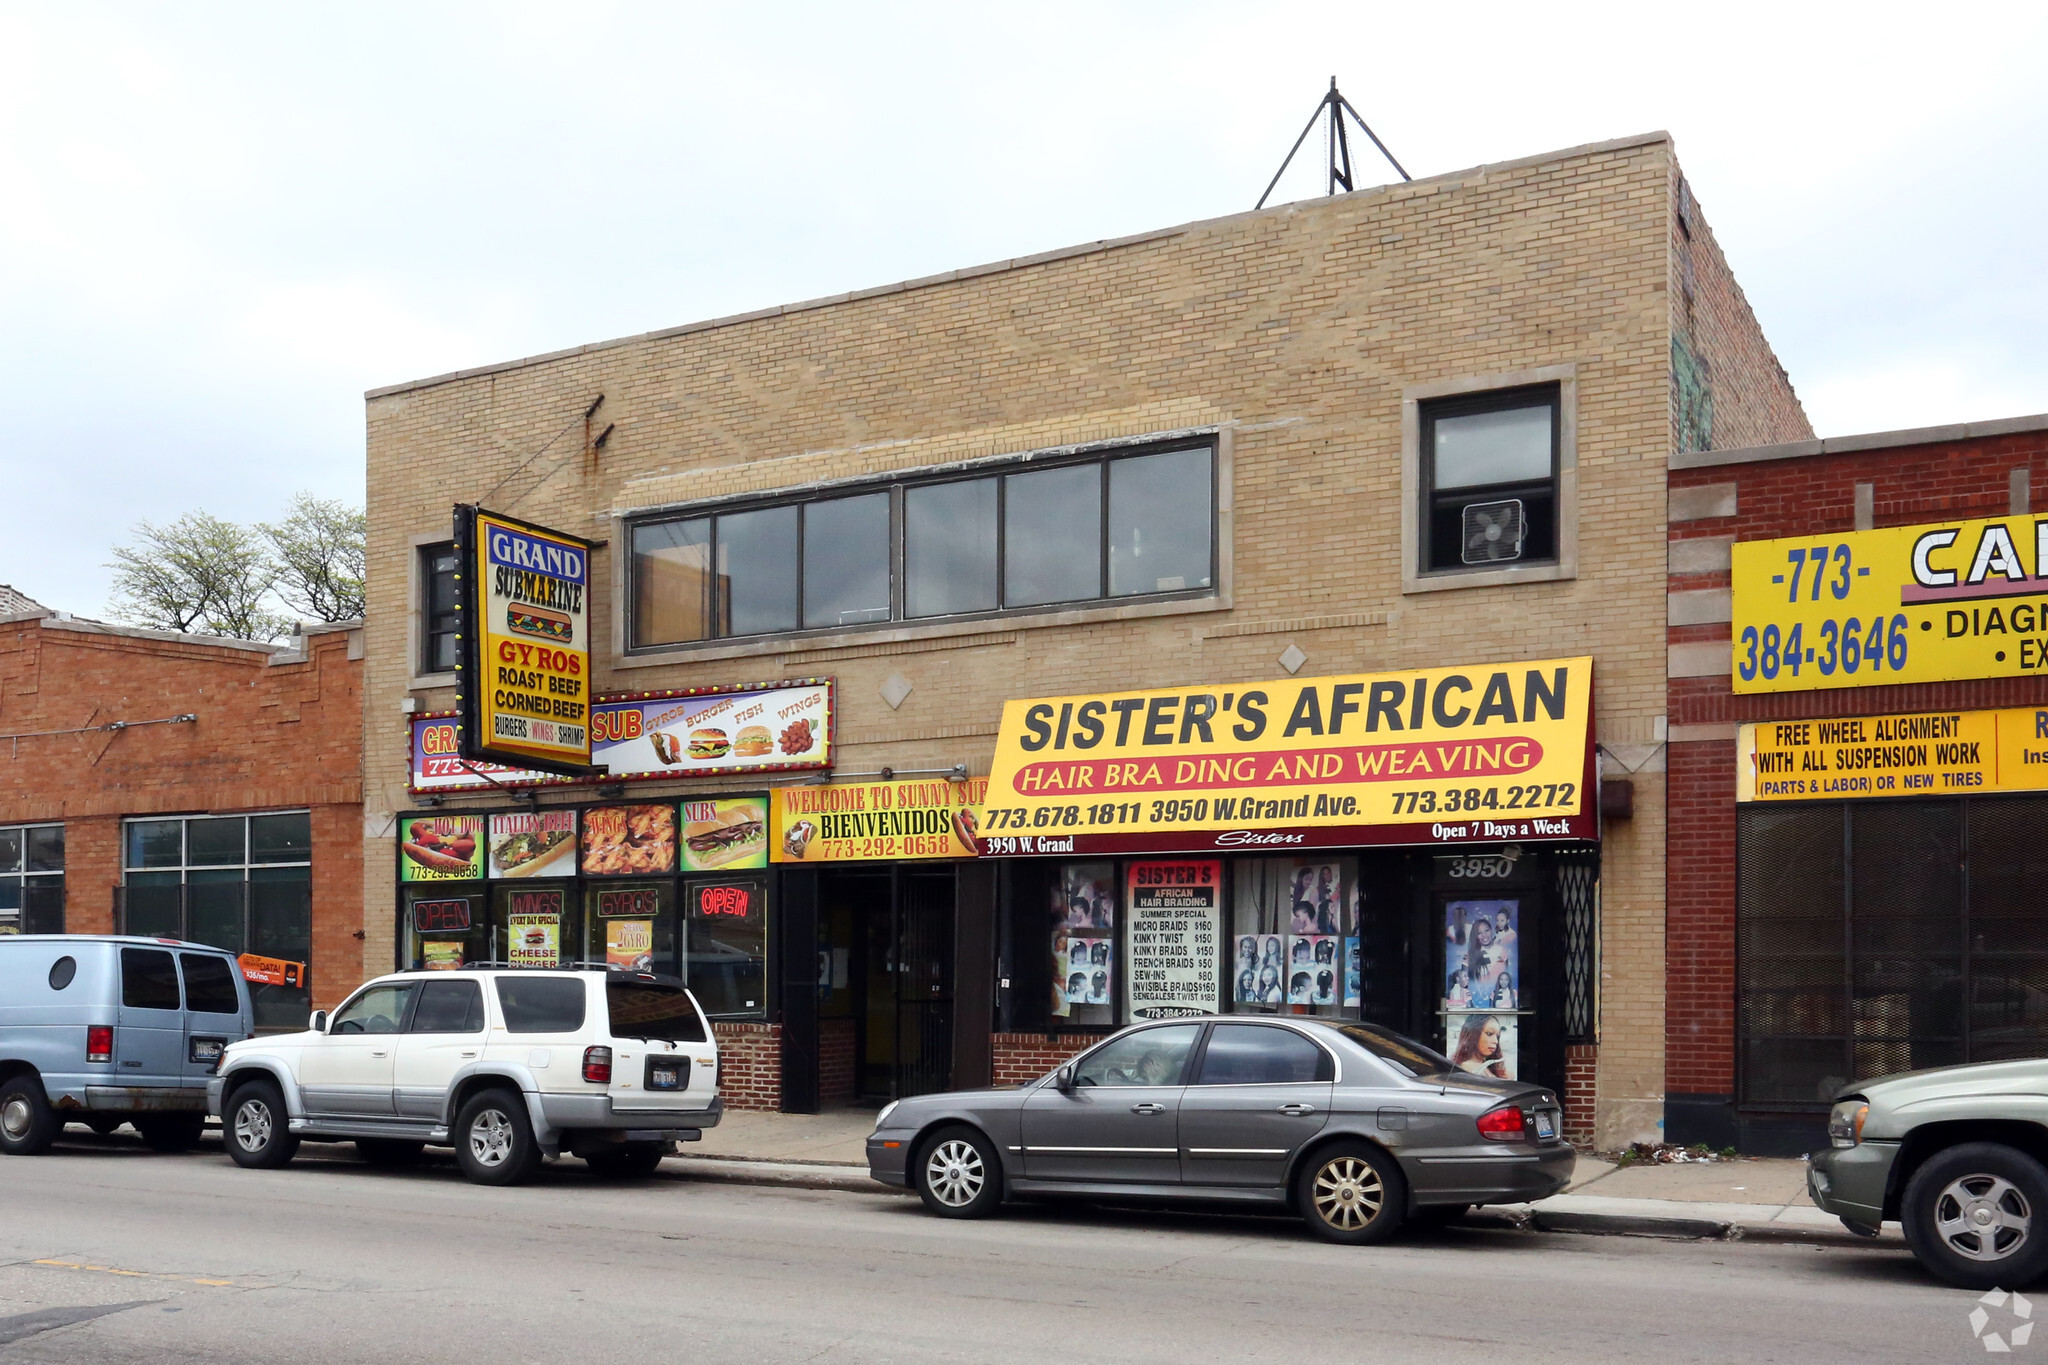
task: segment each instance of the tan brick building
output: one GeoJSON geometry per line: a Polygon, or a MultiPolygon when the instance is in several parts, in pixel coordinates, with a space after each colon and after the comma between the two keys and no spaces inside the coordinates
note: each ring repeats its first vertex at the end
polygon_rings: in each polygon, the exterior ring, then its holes
{"type": "Polygon", "coordinates": [[[0,587],[0,760],[9,775],[0,799],[0,932],[130,933],[186,938],[243,953],[310,964],[308,987],[254,986],[258,1027],[302,1026],[310,1007],[336,1004],[363,977],[360,750],[362,634],[355,624],[315,629],[287,646],[135,629],[71,617],[0,587]]]}
{"type": "MultiPolygon", "coordinates": [[[[1088,245],[379,389],[368,395],[369,611],[364,715],[366,968],[418,955],[398,880],[397,820],[424,810],[513,811],[514,797],[479,785],[430,808],[408,782],[407,720],[454,707],[435,571],[454,502],[469,502],[606,543],[593,557],[594,687],[601,696],[816,677],[836,680],[837,774],[988,772],[1005,700],[1591,656],[1603,773],[1633,780],[1633,810],[1589,839],[1510,861],[1531,913],[1523,1073],[1566,1087],[1578,1132],[1606,1143],[1657,1135],[1664,1097],[1665,465],[1675,449],[1802,439],[1811,430],[1687,189],[1667,137],[1655,134],[1088,245]],[[870,562],[836,557],[866,506],[890,548],[870,562]],[[1180,572],[1130,580],[1139,541],[1180,572]],[[1119,488],[1150,480],[1150,511],[1119,511],[1119,488]],[[1498,556],[1471,537],[1504,537],[1523,554],[1498,556]]],[[[801,1108],[838,1095],[1010,1077],[1088,1042],[1080,1011],[1048,1018],[1040,979],[1034,859],[769,868],[763,995],[724,1026],[763,1103],[801,1108]],[[947,1017],[907,1014],[926,892],[944,905],[924,951],[943,959],[947,1017]]],[[[1385,960],[1384,1020],[1437,1031],[1444,862],[1425,849],[1357,855],[1339,873],[1366,919],[1343,927],[1385,960]]],[[[757,776],[633,783],[633,802],[762,791],[781,782],[757,776]]],[[[540,789],[541,809],[596,800],[589,788],[540,789]]],[[[1113,999],[1088,1017],[1117,1023],[1113,999]]]]}

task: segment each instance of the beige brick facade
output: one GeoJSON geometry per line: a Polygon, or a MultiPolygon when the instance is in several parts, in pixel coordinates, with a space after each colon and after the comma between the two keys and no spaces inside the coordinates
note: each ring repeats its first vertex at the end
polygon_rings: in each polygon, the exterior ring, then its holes
{"type": "MultiPolygon", "coordinates": [[[[842,769],[933,767],[964,761],[985,772],[1006,697],[1272,678],[1289,643],[1307,653],[1306,674],[1593,654],[1600,734],[1618,754],[1654,758],[1665,700],[1665,461],[1672,448],[1676,164],[1661,134],[1234,217],[380,390],[368,402],[370,604],[365,689],[366,961],[390,962],[395,921],[389,812],[406,808],[403,706],[450,707],[452,689],[413,685],[409,546],[446,531],[452,502],[485,499],[495,509],[613,543],[597,555],[598,689],[700,686],[823,673],[839,678],[842,769]],[[731,644],[628,667],[608,647],[619,512],[1017,452],[1198,428],[1219,429],[1227,462],[1222,594],[1197,604],[997,620],[966,628],[889,626],[864,634],[731,644]],[[1578,576],[1560,581],[1403,594],[1401,554],[1403,390],[1545,367],[1569,367],[1576,403],[1578,576]],[[899,710],[878,692],[893,673],[914,684],[899,710]],[[590,430],[612,432],[600,450],[587,447],[583,411],[604,394],[590,430]]],[[[1604,860],[1599,1136],[1603,1142],[1654,1135],[1663,1095],[1663,804],[1661,762],[1638,772],[1634,821],[1610,827],[1604,860]]],[[[1781,372],[1743,358],[1770,354],[1739,296],[1722,293],[1710,344],[1721,382],[1716,409],[1745,442],[1810,434],[1781,372]]],[[[1694,209],[1693,249],[1726,273],[1694,209]]]]}

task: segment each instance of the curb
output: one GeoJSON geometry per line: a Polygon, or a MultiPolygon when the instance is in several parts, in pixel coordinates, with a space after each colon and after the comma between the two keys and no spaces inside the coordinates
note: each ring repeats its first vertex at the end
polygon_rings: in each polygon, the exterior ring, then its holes
{"type": "Polygon", "coordinates": [[[865,1168],[819,1163],[774,1163],[732,1158],[670,1157],[664,1166],[693,1181],[835,1191],[915,1197],[912,1191],[873,1180],[865,1168]]]}

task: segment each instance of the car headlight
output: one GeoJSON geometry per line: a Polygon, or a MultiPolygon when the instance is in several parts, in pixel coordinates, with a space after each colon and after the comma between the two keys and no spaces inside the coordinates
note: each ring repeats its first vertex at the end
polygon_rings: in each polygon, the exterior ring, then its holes
{"type": "Polygon", "coordinates": [[[878,1112],[875,1123],[875,1128],[878,1132],[885,1124],[892,1112],[897,1108],[900,1101],[891,1101],[878,1112]]]}
{"type": "Polygon", "coordinates": [[[1833,1146],[1837,1148],[1853,1147],[1859,1143],[1869,1111],[1868,1103],[1857,1098],[1840,1102],[1833,1107],[1828,1122],[1828,1131],[1833,1146]]]}

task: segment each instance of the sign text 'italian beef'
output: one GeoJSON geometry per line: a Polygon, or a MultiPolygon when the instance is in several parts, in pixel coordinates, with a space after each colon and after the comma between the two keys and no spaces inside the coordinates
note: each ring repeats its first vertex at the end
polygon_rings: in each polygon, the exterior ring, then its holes
{"type": "Polygon", "coordinates": [[[1595,838],[1596,820],[1588,795],[1592,660],[1574,659],[1010,701],[1005,707],[982,820],[982,849],[989,854],[1095,853],[1595,838]]]}

